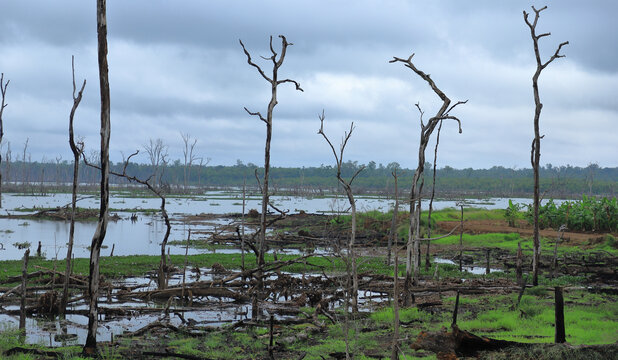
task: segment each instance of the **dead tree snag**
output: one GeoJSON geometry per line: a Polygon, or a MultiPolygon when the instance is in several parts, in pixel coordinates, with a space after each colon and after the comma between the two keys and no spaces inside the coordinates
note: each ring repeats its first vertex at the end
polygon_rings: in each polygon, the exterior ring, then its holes
{"type": "MultiPolygon", "coordinates": [[[[139,153],[139,149],[136,152],[132,154],[125,160],[122,173],[110,171],[110,174],[127,179],[129,182],[133,182],[141,184],[147,187],[147,188],[161,199],[161,204],[160,209],[166,226],[166,230],[161,245],[161,254],[157,280],[158,280],[158,289],[165,289],[167,285],[167,274],[168,266],[166,261],[165,252],[166,247],[171,231],[171,223],[165,207],[166,203],[166,198],[162,188],[151,184],[150,180],[155,176],[154,172],[150,177],[145,180],[140,179],[135,176],[131,176],[125,173],[131,158],[139,153]]],[[[94,164],[89,163],[85,156],[82,157],[86,165],[100,170],[101,168],[94,164]]],[[[163,162],[165,165],[167,153],[163,157],[163,162]]]]}
{"type": "MultiPolygon", "coordinates": [[[[319,117],[321,124],[318,133],[325,139],[332,151],[336,161],[337,167],[337,179],[344,189],[346,193],[351,209],[351,228],[350,239],[347,248],[347,253],[348,259],[345,263],[350,264],[351,268],[352,285],[351,287],[352,309],[355,314],[358,310],[358,282],[357,265],[354,247],[356,236],[356,205],[351,186],[353,181],[364,168],[364,165],[359,168],[349,180],[344,180],[341,174],[343,160],[343,156],[345,148],[354,130],[354,122],[351,123],[349,131],[345,132],[338,154],[333,145],[323,131],[323,123],[325,119],[324,110],[319,117]]],[[[349,310],[346,307],[346,312],[349,310]]]]}
{"type": "Polygon", "coordinates": [[[84,150],[84,146],[83,142],[75,143],[74,132],[74,116],[78,106],[81,101],[83,92],[86,84],[85,78],[81,87],[76,96],[76,88],[74,66],[74,57],[72,57],[72,63],[73,105],[70,113],[69,122],[69,144],[74,157],[72,190],[71,213],[68,247],[67,245],[66,268],[63,289],[59,311],[60,315],[65,313],[68,299],[68,291],[71,266],[71,262],[75,228],[75,220],[79,166],[80,157],[84,150]]]}
{"type": "MultiPolygon", "coordinates": [[[[7,80],[5,84],[4,79],[4,75],[2,72],[0,75],[0,92],[2,97],[0,107],[0,143],[2,143],[4,133],[3,130],[3,116],[2,118],[4,108],[9,105],[5,103],[6,97],[6,91],[9,84],[11,80],[7,80]]],[[[2,174],[0,170],[0,209],[2,206],[2,174]]],[[[1,166],[2,159],[1,152],[0,155],[0,164],[1,166]]],[[[7,154],[10,149],[10,144],[8,149],[7,154]]]]}
{"type": "MultiPolygon", "coordinates": [[[[278,72],[283,63],[287,51],[287,47],[294,44],[288,42],[284,35],[278,35],[282,42],[280,55],[276,52],[273,46],[273,39],[271,35],[270,40],[270,49],[272,56],[263,59],[272,61],[272,75],[269,77],[262,68],[253,61],[250,54],[240,39],[239,41],[247,58],[248,64],[256,69],[259,73],[271,86],[271,97],[267,109],[266,118],[259,112],[252,112],[245,107],[244,109],[249,115],[256,116],[266,124],[266,137],[264,157],[265,158],[264,167],[263,183],[260,187],[262,195],[262,209],[260,217],[260,227],[257,262],[258,268],[264,266],[264,248],[267,224],[266,217],[267,211],[269,204],[269,185],[270,163],[270,147],[272,135],[273,113],[274,109],[277,104],[277,86],[286,83],[291,83],[295,85],[296,90],[303,91],[298,82],[294,80],[288,79],[279,80],[279,76],[278,72]]],[[[256,275],[258,282],[258,291],[262,290],[263,284],[261,272],[256,275]]],[[[257,303],[254,303],[252,315],[256,319],[258,312],[257,303]]]]}
{"type": "Polygon", "coordinates": [[[543,105],[540,100],[538,85],[538,80],[541,73],[551,62],[558,58],[564,57],[564,55],[560,55],[560,51],[563,46],[569,44],[569,41],[560,43],[555,52],[547,62],[542,62],[539,50],[538,43],[539,39],[550,35],[551,33],[536,34],[536,27],[541,11],[547,9],[547,5],[539,10],[532,6],[535,15],[534,20],[530,22],[528,16],[529,15],[524,9],[523,14],[524,20],[530,30],[533,43],[537,67],[532,79],[535,105],[534,124],[534,138],[532,143],[531,156],[531,160],[534,176],[533,224],[534,228],[533,233],[533,285],[538,286],[538,279],[540,256],[539,221],[539,206],[540,202],[539,179],[540,155],[540,141],[543,136],[540,135],[539,124],[539,119],[543,105]]]}
{"type": "Polygon", "coordinates": [[[397,221],[399,204],[398,185],[398,180],[397,167],[391,173],[394,178],[394,186],[395,196],[394,194],[395,200],[393,210],[390,233],[388,238],[387,253],[387,265],[390,266],[391,260],[391,256],[392,244],[394,243],[397,248],[397,221]]]}
{"type": "Polygon", "coordinates": [[[88,296],[89,300],[88,331],[86,340],[83,350],[84,355],[95,356],[97,352],[97,345],[96,340],[98,321],[99,262],[100,250],[106,234],[108,220],[109,200],[109,145],[111,128],[110,119],[110,93],[108,76],[107,45],[106,0],[97,0],[97,23],[98,45],[98,58],[101,102],[100,131],[101,138],[100,151],[101,180],[100,185],[100,211],[97,226],[92,239],[90,255],[89,283],[88,296]]]}
{"type": "Polygon", "coordinates": [[[412,285],[417,285],[420,271],[420,224],[421,202],[421,195],[423,184],[423,176],[425,161],[425,151],[430,139],[431,135],[438,124],[443,120],[453,120],[457,122],[459,126],[459,132],[462,132],[460,120],[449,113],[457,106],[468,101],[460,101],[452,105],[450,100],[437,86],[430,76],[417,68],[412,62],[413,54],[406,59],[395,57],[388,62],[392,63],[401,62],[408,68],[412,70],[425,81],[442,101],[442,105],[433,117],[428,120],[427,125],[423,121],[423,112],[418,103],[416,106],[420,113],[420,124],[421,128],[418,155],[418,164],[413,176],[410,198],[410,221],[409,234],[407,248],[406,279],[404,283],[404,305],[411,305],[411,299],[409,290],[412,285]]]}

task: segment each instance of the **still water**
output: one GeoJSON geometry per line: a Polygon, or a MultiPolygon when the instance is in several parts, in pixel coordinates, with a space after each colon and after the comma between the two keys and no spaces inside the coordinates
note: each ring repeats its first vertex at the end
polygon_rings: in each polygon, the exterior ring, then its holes
{"type": "MultiPolygon", "coordinates": [[[[161,200],[157,198],[129,198],[117,193],[111,196],[110,203],[112,214],[119,214],[120,220],[109,222],[102,256],[109,256],[113,247],[115,255],[160,255],[160,245],[166,229],[160,214],[146,215],[138,214],[138,221],[134,222],[129,221],[130,214],[122,209],[159,209],[161,200]]],[[[215,227],[232,223],[233,219],[225,218],[225,214],[242,212],[242,195],[234,192],[212,191],[203,195],[188,197],[169,197],[166,202],[166,208],[172,220],[172,230],[169,241],[186,239],[188,230],[203,232],[213,231],[215,227]],[[199,223],[182,221],[185,215],[216,214],[223,216],[217,219],[199,223]]],[[[21,259],[27,245],[31,248],[31,254],[35,252],[40,240],[43,255],[48,259],[65,258],[69,229],[69,221],[64,221],[0,218],[0,260],[14,260],[21,259]]],[[[293,214],[302,211],[309,213],[343,213],[348,209],[347,201],[344,197],[326,198],[311,198],[288,196],[273,196],[272,201],[276,206],[293,214]]],[[[70,203],[71,194],[55,194],[47,196],[36,196],[17,194],[3,194],[3,212],[14,215],[28,214],[18,209],[43,208],[64,206],[70,203]]],[[[96,227],[96,222],[76,222],[74,253],[74,257],[88,257],[90,243],[96,227]]],[[[368,211],[372,210],[387,211],[392,207],[392,200],[375,196],[357,196],[357,211],[368,211]]],[[[505,208],[508,204],[508,198],[492,198],[484,200],[467,200],[466,207],[477,207],[490,209],[505,208]]],[[[79,198],[78,207],[98,209],[98,198],[90,196],[79,198]]],[[[457,200],[434,200],[434,210],[457,206],[457,200]]],[[[245,210],[261,208],[261,199],[253,195],[246,200],[245,210]]],[[[184,254],[184,248],[176,246],[169,246],[171,254],[184,254]]],[[[513,199],[519,203],[528,203],[530,199],[513,199]]],[[[209,250],[190,249],[190,253],[205,252],[209,250]]],[[[428,202],[423,204],[424,209],[428,207],[428,202]]]]}

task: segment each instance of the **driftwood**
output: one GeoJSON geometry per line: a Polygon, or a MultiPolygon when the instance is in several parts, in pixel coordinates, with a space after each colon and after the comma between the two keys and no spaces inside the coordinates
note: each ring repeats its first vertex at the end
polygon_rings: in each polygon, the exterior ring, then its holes
{"type": "MultiPolygon", "coordinates": [[[[186,286],[185,290],[195,296],[225,297],[233,299],[237,301],[245,301],[249,299],[249,297],[243,294],[231,290],[227,288],[215,287],[206,287],[186,286]]],[[[141,298],[160,299],[166,299],[172,297],[183,297],[183,287],[176,287],[174,288],[169,288],[161,290],[156,290],[134,293],[125,294],[124,296],[141,298]]]]}
{"type": "Polygon", "coordinates": [[[427,350],[438,354],[438,358],[450,358],[454,359],[458,356],[474,356],[481,351],[493,351],[511,347],[525,347],[532,344],[500,340],[483,337],[480,337],[464,330],[460,330],[455,324],[450,332],[446,332],[444,328],[442,332],[427,333],[423,331],[418,335],[417,339],[410,347],[415,350],[427,350]]]}

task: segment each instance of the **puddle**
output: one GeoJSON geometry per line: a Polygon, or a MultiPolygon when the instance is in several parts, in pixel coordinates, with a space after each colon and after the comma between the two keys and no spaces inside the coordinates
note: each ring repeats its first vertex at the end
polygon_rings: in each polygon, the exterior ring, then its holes
{"type": "MultiPolygon", "coordinates": [[[[473,274],[482,275],[486,274],[486,267],[484,266],[473,266],[466,265],[462,266],[463,270],[473,274]]],[[[434,258],[433,263],[445,264],[458,265],[456,262],[448,259],[438,258],[434,258]]],[[[499,269],[490,268],[490,273],[499,272],[503,272],[503,270],[499,269]]]]}

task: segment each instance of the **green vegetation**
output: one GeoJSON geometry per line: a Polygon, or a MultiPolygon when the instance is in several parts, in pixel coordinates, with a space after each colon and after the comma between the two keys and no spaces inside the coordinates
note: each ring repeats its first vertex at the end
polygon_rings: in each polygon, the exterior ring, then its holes
{"type": "MultiPolygon", "coordinates": [[[[616,197],[610,198],[605,197],[600,198],[583,195],[582,200],[572,201],[564,201],[558,207],[552,198],[539,208],[539,225],[540,229],[549,228],[559,229],[561,225],[566,225],[569,230],[582,231],[603,231],[614,232],[618,231],[618,202],[616,197]]],[[[523,217],[532,225],[533,219],[533,206],[528,204],[527,209],[523,215],[520,212],[520,207],[512,203],[509,199],[509,206],[506,210],[505,217],[510,223],[515,219],[523,217]]]]}

